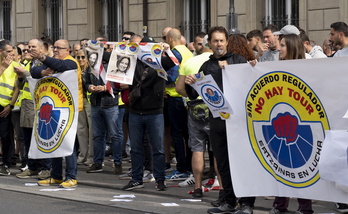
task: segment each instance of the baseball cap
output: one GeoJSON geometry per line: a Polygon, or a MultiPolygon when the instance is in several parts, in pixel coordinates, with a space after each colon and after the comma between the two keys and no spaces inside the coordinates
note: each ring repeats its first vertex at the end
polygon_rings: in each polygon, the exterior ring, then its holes
{"type": "Polygon", "coordinates": [[[205,35],[203,39],[203,40],[202,44],[204,48],[210,48],[208,45],[208,35],[205,35]]]}
{"type": "Polygon", "coordinates": [[[144,36],[141,41],[142,42],[156,43],[155,42],[155,41],[152,37],[146,36],[144,36]]]}
{"type": "Polygon", "coordinates": [[[287,25],[285,26],[279,31],[272,33],[275,35],[283,35],[294,34],[299,35],[300,33],[299,29],[293,25],[287,25]]]}

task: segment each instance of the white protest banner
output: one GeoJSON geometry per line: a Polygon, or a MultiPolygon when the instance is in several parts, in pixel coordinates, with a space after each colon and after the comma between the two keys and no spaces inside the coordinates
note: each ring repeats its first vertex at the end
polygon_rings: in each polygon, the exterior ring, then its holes
{"type": "Polygon", "coordinates": [[[196,79],[195,83],[191,85],[197,92],[202,99],[206,104],[211,112],[214,118],[219,117],[224,120],[229,119],[231,114],[232,114],[232,110],[229,104],[225,98],[224,95],[220,89],[211,75],[204,75],[203,72],[199,72],[201,73],[195,74],[196,79]]]}
{"type": "Polygon", "coordinates": [[[68,156],[72,154],[75,142],[78,114],[78,83],[76,70],[70,70],[64,72],[55,74],[52,76],[46,77],[39,79],[28,78],[30,90],[34,99],[35,107],[35,116],[29,154],[29,158],[35,159],[61,157],[68,156]]]}
{"type": "Polygon", "coordinates": [[[347,130],[326,130],[325,135],[325,139],[322,153],[319,165],[320,174],[322,179],[333,182],[343,190],[348,192],[348,134],[347,130]]]}
{"type": "Polygon", "coordinates": [[[257,63],[254,68],[248,64],[228,65],[223,73],[223,81],[225,97],[229,102],[234,112],[230,119],[226,121],[229,153],[229,158],[234,189],[237,196],[285,196],[347,203],[348,194],[337,187],[334,183],[321,179],[319,171],[319,161],[324,148],[325,130],[346,130],[348,126],[348,120],[343,118],[347,110],[348,104],[347,94],[348,88],[347,68],[348,64],[347,58],[332,58],[328,59],[292,60],[273,62],[267,62],[257,63]]]}
{"type": "Polygon", "coordinates": [[[127,44],[123,42],[118,42],[113,50],[109,61],[108,68],[106,74],[106,80],[114,82],[122,83],[130,85],[132,84],[133,80],[137,57],[136,55],[137,51],[138,53],[139,47],[137,43],[131,43],[127,44]]]}
{"type": "Polygon", "coordinates": [[[157,43],[141,43],[143,42],[139,43],[140,50],[137,54],[138,59],[157,71],[158,75],[159,76],[164,79],[167,80],[167,74],[163,67],[162,66],[161,61],[161,57],[163,50],[163,48],[157,43]]]}

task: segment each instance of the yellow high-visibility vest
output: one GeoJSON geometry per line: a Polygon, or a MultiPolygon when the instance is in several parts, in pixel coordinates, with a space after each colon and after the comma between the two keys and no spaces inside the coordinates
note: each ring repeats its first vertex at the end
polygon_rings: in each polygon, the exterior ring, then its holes
{"type": "Polygon", "coordinates": [[[4,71],[2,75],[0,77],[0,105],[4,106],[4,107],[10,104],[14,91],[15,83],[17,76],[17,75],[14,71],[14,67],[17,66],[21,66],[16,62],[12,62],[4,71]]]}

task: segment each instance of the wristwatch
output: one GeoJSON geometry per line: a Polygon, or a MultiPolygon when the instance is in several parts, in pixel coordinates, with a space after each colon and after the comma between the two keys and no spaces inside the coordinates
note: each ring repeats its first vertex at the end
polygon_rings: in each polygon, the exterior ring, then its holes
{"type": "Polygon", "coordinates": [[[14,107],[14,105],[10,104],[8,104],[12,110],[14,107]]]}

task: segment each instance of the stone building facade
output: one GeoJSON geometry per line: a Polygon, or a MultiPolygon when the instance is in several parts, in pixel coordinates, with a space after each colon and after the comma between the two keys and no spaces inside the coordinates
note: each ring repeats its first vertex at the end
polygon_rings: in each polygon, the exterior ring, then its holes
{"type": "MultiPolygon", "coordinates": [[[[331,23],[338,21],[348,22],[348,0],[237,0],[233,1],[229,0],[0,0],[2,13],[9,12],[8,18],[0,15],[0,36],[4,38],[6,34],[14,43],[21,42],[26,42],[32,38],[41,37],[45,35],[55,38],[64,38],[74,43],[83,38],[95,39],[97,36],[104,35],[110,40],[120,40],[123,31],[132,31],[141,35],[146,34],[154,37],[157,41],[161,41],[161,32],[164,27],[169,26],[180,28],[190,42],[193,37],[193,33],[200,30],[205,31],[211,26],[219,25],[227,26],[226,16],[231,10],[231,2],[233,2],[233,8],[238,18],[238,29],[244,34],[256,28],[261,29],[269,20],[271,24],[277,17],[272,17],[272,13],[286,13],[290,13],[298,25],[307,32],[310,38],[321,45],[328,36],[331,23]],[[4,8],[4,4],[9,4],[11,8],[4,8]],[[276,3],[281,1],[283,5],[276,3]]],[[[288,23],[292,23],[289,17],[288,23]]],[[[282,16],[286,21],[286,16],[282,16]]]]}

